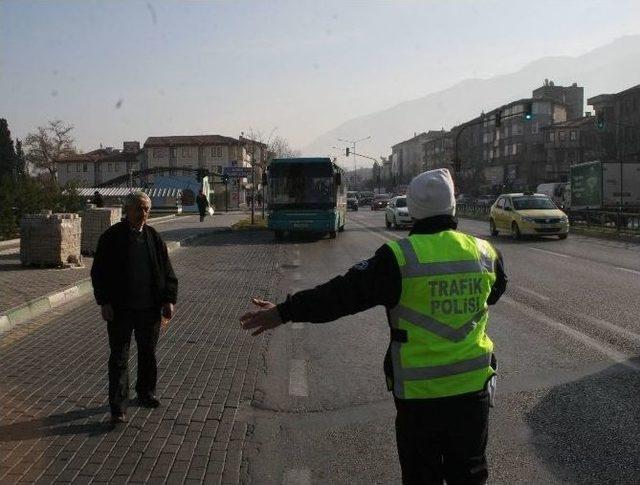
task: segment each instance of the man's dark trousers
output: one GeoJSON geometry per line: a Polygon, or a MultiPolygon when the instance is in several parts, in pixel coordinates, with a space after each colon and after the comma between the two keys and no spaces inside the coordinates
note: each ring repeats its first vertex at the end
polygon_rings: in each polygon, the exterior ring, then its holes
{"type": "Polygon", "coordinates": [[[420,484],[426,485],[435,484],[442,485],[446,479],[447,485],[474,484],[486,484],[488,475],[485,451],[487,443],[488,431],[489,397],[485,390],[480,392],[445,398],[414,400],[396,400],[397,415],[396,420],[396,433],[399,457],[401,463],[403,484],[409,485],[420,484]]]}
{"type": "Polygon", "coordinates": [[[113,321],[107,323],[110,349],[109,368],[109,400],[112,414],[118,414],[125,411],[129,395],[129,381],[128,364],[131,339],[131,334],[134,333],[138,352],[138,362],[136,390],[139,397],[144,397],[155,394],[157,378],[157,364],[155,352],[160,330],[160,308],[154,308],[143,310],[116,310],[113,321]]]}

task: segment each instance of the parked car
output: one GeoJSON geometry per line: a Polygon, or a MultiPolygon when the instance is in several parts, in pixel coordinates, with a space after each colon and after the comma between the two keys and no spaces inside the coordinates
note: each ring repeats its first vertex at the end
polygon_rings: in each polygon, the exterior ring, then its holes
{"type": "Polygon", "coordinates": [[[556,235],[561,239],[567,238],[569,230],[569,221],[567,215],[559,209],[551,198],[543,194],[523,193],[502,194],[490,209],[490,231],[493,237],[502,232],[510,233],[513,238],[518,239],[525,235],[549,236],[556,235]]]}
{"type": "Polygon", "coordinates": [[[385,209],[385,224],[387,228],[393,227],[395,229],[405,226],[412,225],[413,221],[408,210],[406,196],[398,196],[391,199],[385,209]]]}
{"type": "Polygon", "coordinates": [[[359,207],[359,202],[357,198],[355,197],[349,197],[348,195],[347,202],[347,210],[351,210],[358,211],[359,207]]]}
{"type": "Polygon", "coordinates": [[[359,205],[370,205],[374,195],[373,192],[366,191],[362,191],[358,193],[358,197],[359,205]]]}
{"type": "Polygon", "coordinates": [[[371,202],[371,210],[374,211],[386,208],[387,205],[390,199],[389,195],[387,194],[378,194],[380,195],[375,195],[371,202]]]}

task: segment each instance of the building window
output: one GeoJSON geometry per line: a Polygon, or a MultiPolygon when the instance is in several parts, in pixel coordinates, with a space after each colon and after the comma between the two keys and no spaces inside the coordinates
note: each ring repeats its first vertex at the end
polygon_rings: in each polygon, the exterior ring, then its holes
{"type": "Polygon", "coordinates": [[[531,126],[531,133],[533,134],[537,134],[539,131],[539,125],[538,121],[535,121],[531,126]]]}
{"type": "Polygon", "coordinates": [[[509,152],[509,145],[505,144],[503,148],[503,154],[504,156],[508,156],[509,152]]]}
{"type": "Polygon", "coordinates": [[[554,142],[555,140],[555,133],[553,132],[549,132],[548,137],[548,141],[550,142],[554,142]]]}
{"type": "Polygon", "coordinates": [[[76,172],[80,172],[81,170],[81,164],[79,163],[74,164],[76,165],[76,172]]]}
{"type": "Polygon", "coordinates": [[[223,166],[221,165],[217,165],[216,167],[217,173],[222,173],[223,171],[223,166]]]}
{"type": "Polygon", "coordinates": [[[70,168],[71,166],[70,162],[69,164],[68,162],[66,165],[66,172],[69,173],[71,172],[70,168]]]}
{"type": "Polygon", "coordinates": [[[153,151],[153,158],[162,158],[162,149],[158,148],[155,148],[153,151]]]}
{"type": "Polygon", "coordinates": [[[216,147],[211,147],[211,157],[216,157],[216,147]]]}
{"type": "Polygon", "coordinates": [[[99,173],[101,172],[102,164],[100,163],[96,163],[95,166],[95,171],[99,173]]]}
{"type": "Polygon", "coordinates": [[[577,140],[577,131],[573,130],[571,130],[570,133],[570,140],[573,141],[577,140]]]}
{"type": "Polygon", "coordinates": [[[119,170],[119,164],[118,162],[114,162],[114,172],[118,172],[119,170]]]}
{"type": "Polygon", "coordinates": [[[110,172],[112,172],[112,163],[108,163],[107,167],[107,171],[110,172]]]}
{"type": "Polygon", "coordinates": [[[516,155],[517,153],[517,144],[513,144],[512,147],[512,155],[516,155]]]}
{"type": "Polygon", "coordinates": [[[565,131],[562,130],[558,132],[558,137],[559,141],[565,141],[566,137],[566,135],[565,131]]]}
{"type": "Polygon", "coordinates": [[[170,149],[170,157],[172,158],[176,158],[177,156],[177,148],[173,147],[171,148],[170,149]]]}
{"type": "Polygon", "coordinates": [[[181,153],[183,157],[187,157],[191,156],[191,151],[189,147],[183,147],[181,151],[181,153]]]}
{"type": "Polygon", "coordinates": [[[86,163],[83,163],[82,169],[83,169],[82,171],[86,173],[88,171],[88,167],[86,163]]]}
{"type": "Polygon", "coordinates": [[[218,157],[222,157],[223,155],[223,147],[216,147],[216,156],[218,157]]]}

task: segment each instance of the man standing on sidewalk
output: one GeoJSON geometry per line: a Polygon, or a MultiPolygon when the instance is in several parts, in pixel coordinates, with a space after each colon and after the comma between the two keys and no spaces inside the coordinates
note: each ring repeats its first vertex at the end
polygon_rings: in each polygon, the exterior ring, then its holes
{"type": "Polygon", "coordinates": [[[200,218],[200,222],[204,221],[207,211],[209,207],[209,203],[207,198],[203,192],[203,190],[200,190],[196,198],[196,205],[197,203],[200,218]]]}
{"type": "Polygon", "coordinates": [[[160,403],[155,394],[157,375],[156,349],[162,317],[169,321],[173,316],[177,295],[178,281],[173,271],[166,246],[158,233],[146,224],[151,207],[151,199],[143,192],[129,193],[125,200],[126,219],[105,231],[99,240],[91,272],[95,298],[101,307],[102,317],[107,323],[110,350],[109,365],[109,400],[113,425],[125,422],[129,388],[128,364],[131,334],[134,333],[138,350],[138,367],[136,388],[139,405],[151,408],[159,407],[160,403]]]}
{"type": "Polygon", "coordinates": [[[448,169],[424,172],[411,181],[406,202],[415,224],[407,238],[392,241],[378,249],[373,257],[354,266],[347,273],[313,289],[298,292],[277,305],[256,299],[252,300],[260,309],[241,316],[241,326],[246,329],[256,329],[255,335],[290,321],[321,323],[366,310],[377,305],[385,305],[390,327],[390,343],[384,365],[388,388],[393,392],[396,409],[396,434],[403,484],[485,484],[488,474],[485,453],[488,434],[488,417],[491,397],[495,388],[495,361],[492,342],[486,333],[488,322],[488,306],[496,303],[506,288],[507,281],[500,254],[487,242],[456,230],[454,187],[448,169]]]}

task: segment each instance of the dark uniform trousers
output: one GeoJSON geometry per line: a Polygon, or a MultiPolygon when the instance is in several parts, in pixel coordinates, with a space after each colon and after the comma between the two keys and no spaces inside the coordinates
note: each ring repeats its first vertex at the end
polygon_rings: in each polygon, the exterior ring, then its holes
{"type": "Polygon", "coordinates": [[[447,485],[472,484],[483,484],[487,482],[488,473],[485,452],[488,434],[489,394],[484,390],[480,392],[445,398],[413,400],[395,400],[397,412],[396,423],[397,444],[402,473],[403,484],[414,485],[443,484],[445,479],[447,485]]]}
{"type": "Polygon", "coordinates": [[[121,310],[115,312],[114,320],[108,323],[108,333],[110,349],[109,368],[109,400],[112,413],[120,413],[125,411],[129,395],[129,379],[128,364],[131,339],[131,334],[134,333],[138,352],[138,361],[136,391],[138,395],[142,397],[155,393],[157,378],[157,364],[155,352],[159,336],[161,318],[159,307],[145,310],[121,310]]]}

